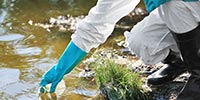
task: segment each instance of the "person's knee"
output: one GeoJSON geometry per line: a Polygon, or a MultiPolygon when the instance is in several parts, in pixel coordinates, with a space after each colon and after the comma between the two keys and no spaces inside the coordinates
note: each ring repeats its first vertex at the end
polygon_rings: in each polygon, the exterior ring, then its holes
{"type": "Polygon", "coordinates": [[[198,12],[200,11],[193,11],[192,13],[192,9],[195,8],[194,4],[190,4],[183,1],[171,1],[163,5],[159,8],[159,13],[161,17],[168,27],[169,29],[177,33],[184,33],[190,31],[194,29],[198,26],[198,22],[196,18],[195,19],[195,14],[193,13],[198,12]]]}

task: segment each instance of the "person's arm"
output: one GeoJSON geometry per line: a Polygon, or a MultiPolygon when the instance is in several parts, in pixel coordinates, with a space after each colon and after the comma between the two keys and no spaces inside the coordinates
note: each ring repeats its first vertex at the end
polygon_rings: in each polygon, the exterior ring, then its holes
{"type": "Polygon", "coordinates": [[[96,6],[92,8],[89,12],[88,16],[79,23],[75,33],[72,36],[72,40],[69,44],[65,51],[63,53],[59,60],[59,62],[43,75],[42,79],[40,83],[41,89],[40,87],[40,92],[42,93],[46,92],[45,87],[47,84],[51,84],[50,94],[54,92],[58,83],[62,80],[63,76],[71,71],[87,54],[90,50],[91,49],[99,46],[100,44],[105,42],[108,37],[112,32],[117,21],[118,21],[123,17],[131,12],[139,2],[139,0],[98,0],[96,6]]]}
{"type": "Polygon", "coordinates": [[[136,6],[139,2],[141,0],[98,0],[97,4],[90,10],[87,17],[79,23],[77,27],[77,31],[72,36],[72,41],[79,47],[87,52],[90,51],[91,48],[95,48],[99,46],[101,44],[105,42],[108,37],[113,31],[116,23],[123,17],[129,14],[136,6]]]}

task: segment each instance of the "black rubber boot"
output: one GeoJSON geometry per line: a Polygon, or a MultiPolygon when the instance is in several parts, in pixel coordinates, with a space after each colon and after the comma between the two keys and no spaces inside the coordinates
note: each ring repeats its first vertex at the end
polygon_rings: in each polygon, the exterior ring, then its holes
{"type": "Polygon", "coordinates": [[[164,61],[161,63],[164,63],[164,66],[160,69],[148,76],[147,81],[148,84],[157,85],[159,85],[172,81],[178,76],[182,74],[188,70],[186,70],[186,66],[183,62],[180,57],[180,54],[178,54],[172,51],[171,50],[169,54],[164,61]]]}
{"type": "Polygon", "coordinates": [[[183,60],[188,66],[189,70],[191,74],[191,75],[188,81],[184,87],[179,95],[178,94],[177,100],[200,100],[200,24],[198,27],[191,31],[183,34],[179,34],[173,33],[173,35],[181,52],[182,58],[183,56],[183,60]]]}

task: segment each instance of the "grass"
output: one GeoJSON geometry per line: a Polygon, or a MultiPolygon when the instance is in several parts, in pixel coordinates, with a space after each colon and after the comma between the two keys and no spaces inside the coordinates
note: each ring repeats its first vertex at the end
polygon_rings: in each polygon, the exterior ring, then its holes
{"type": "Polygon", "coordinates": [[[149,100],[149,97],[147,92],[142,88],[142,84],[143,84],[139,77],[139,74],[128,70],[127,67],[123,67],[122,65],[119,65],[110,60],[104,58],[97,61],[93,64],[92,65],[95,69],[95,76],[96,82],[100,89],[101,93],[106,99],[111,100],[149,100]]]}

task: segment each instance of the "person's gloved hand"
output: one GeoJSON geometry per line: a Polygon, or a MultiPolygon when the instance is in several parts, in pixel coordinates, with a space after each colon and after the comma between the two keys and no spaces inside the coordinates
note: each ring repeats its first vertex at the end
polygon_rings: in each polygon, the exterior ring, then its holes
{"type": "MultiPolygon", "coordinates": [[[[154,10],[154,9],[167,2],[171,0],[144,0],[144,3],[148,12],[150,12],[154,10]]],[[[188,2],[195,1],[199,1],[197,0],[184,0],[183,1],[188,2]]]]}
{"type": "Polygon", "coordinates": [[[44,87],[48,84],[51,84],[50,90],[50,94],[51,93],[55,92],[55,90],[58,84],[62,79],[64,75],[68,73],[87,55],[88,54],[84,51],[83,51],[78,47],[71,41],[68,45],[68,46],[64,52],[63,53],[59,60],[59,62],[43,75],[43,76],[40,83],[40,93],[42,93],[46,92],[46,88],[44,87]]]}
{"type": "Polygon", "coordinates": [[[166,3],[167,2],[171,0],[144,0],[144,3],[148,12],[150,12],[154,10],[154,9],[158,7],[162,4],[166,3]]]}

